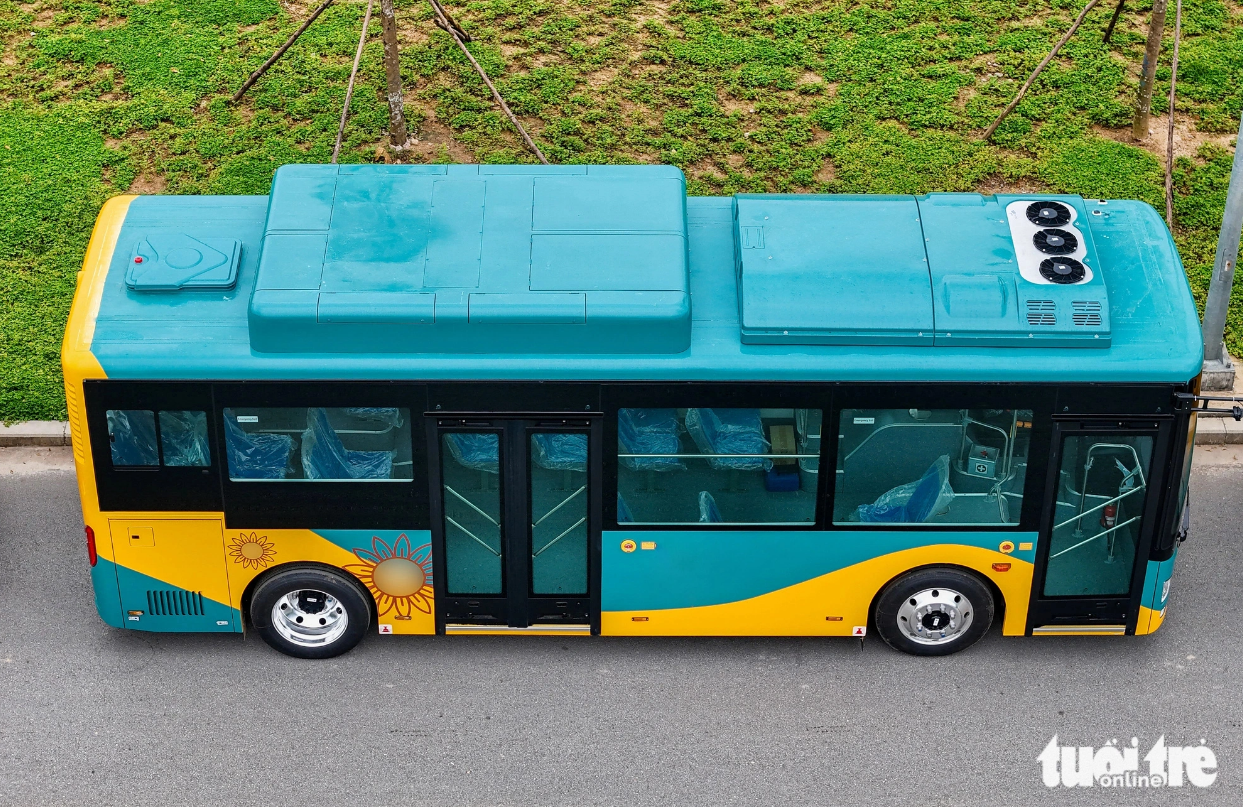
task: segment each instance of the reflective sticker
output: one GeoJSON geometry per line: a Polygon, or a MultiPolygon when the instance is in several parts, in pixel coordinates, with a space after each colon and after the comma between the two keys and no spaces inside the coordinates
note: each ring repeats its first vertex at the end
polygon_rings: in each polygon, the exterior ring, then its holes
{"type": "Polygon", "coordinates": [[[1161,601],[1164,602],[1168,597],[1170,589],[1170,584],[1171,580],[1167,579],[1164,583],[1161,597],[1161,601]]]}
{"type": "Polygon", "coordinates": [[[1034,545],[1033,542],[1019,542],[1019,549],[1022,551],[1028,551],[1032,550],[1034,545]]]}
{"type": "Polygon", "coordinates": [[[652,550],[656,549],[656,542],[652,541],[642,541],[639,547],[643,550],[652,550]]]}
{"type": "Polygon", "coordinates": [[[229,622],[225,620],[217,620],[215,625],[221,626],[225,626],[229,625],[229,622]]]}
{"type": "Polygon", "coordinates": [[[379,633],[383,635],[386,634],[393,634],[393,627],[391,624],[387,624],[381,623],[379,626],[379,633]]]}
{"type": "Polygon", "coordinates": [[[865,637],[867,632],[866,626],[855,626],[852,630],[852,637],[865,637]]]}
{"type": "Polygon", "coordinates": [[[131,621],[140,621],[140,617],[138,616],[128,616],[128,620],[131,621]]]}

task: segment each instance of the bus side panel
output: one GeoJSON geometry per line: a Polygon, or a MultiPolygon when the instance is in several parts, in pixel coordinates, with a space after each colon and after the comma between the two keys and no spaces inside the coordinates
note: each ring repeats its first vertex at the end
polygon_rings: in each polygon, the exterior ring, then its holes
{"type": "Polygon", "coordinates": [[[370,592],[376,604],[377,623],[386,634],[435,634],[432,576],[431,534],[429,530],[242,529],[230,528],[223,533],[232,607],[240,611],[243,607],[243,593],[259,575],[287,563],[318,563],[342,569],[354,575],[370,592]]]}
{"type": "Polygon", "coordinates": [[[1165,561],[1148,561],[1143,589],[1143,597],[1140,608],[1136,634],[1141,635],[1154,633],[1163,623],[1165,617],[1171,579],[1177,554],[1177,550],[1165,561]]]}
{"type": "Polygon", "coordinates": [[[994,582],[1006,603],[1005,635],[1023,635],[1034,567],[1035,534],[1007,532],[887,532],[617,531],[603,533],[601,634],[608,635],[803,635],[848,636],[867,623],[873,597],[889,580],[911,569],[931,565],[956,565],[972,569],[994,582]],[[1010,548],[1021,542],[1030,549],[1001,553],[1003,544],[1010,548]],[[994,571],[994,564],[1006,564],[1008,571],[994,571]]]}

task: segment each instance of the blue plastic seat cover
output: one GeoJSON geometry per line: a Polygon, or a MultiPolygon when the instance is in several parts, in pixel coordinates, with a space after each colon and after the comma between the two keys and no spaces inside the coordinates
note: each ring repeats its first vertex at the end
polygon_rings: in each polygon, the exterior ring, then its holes
{"type": "MultiPolygon", "coordinates": [[[[622,408],[618,414],[618,434],[620,454],[681,454],[680,425],[676,409],[638,408],[622,408]]],[[[621,463],[630,470],[651,471],[663,471],[684,470],[687,466],[677,457],[621,457],[621,463]]]]}
{"type": "Polygon", "coordinates": [[[151,410],[107,410],[107,420],[112,462],[114,466],[155,466],[159,464],[159,457],[156,441],[154,414],[151,410]]]}
{"type": "Polygon", "coordinates": [[[289,435],[266,433],[247,433],[237,423],[236,416],[226,410],[224,421],[229,474],[231,479],[284,479],[287,475],[290,457],[294,444],[293,438],[289,435]]]}
{"type": "Polygon", "coordinates": [[[698,495],[699,517],[699,523],[722,523],[724,519],[714,499],[708,491],[701,491],[698,495]]]}
{"type": "Polygon", "coordinates": [[[634,523],[635,520],[629,507],[622,497],[620,493],[617,494],[617,521],[619,524],[624,523],[634,523]]]}
{"type": "Polygon", "coordinates": [[[318,407],[308,408],[307,428],[302,434],[301,459],[305,477],[314,480],[387,479],[392,477],[393,451],[359,451],[346,449],[329,423],[326,410],[318,407]]]}
{"type": "Polygon", "coordinates": [[[896,487],[882,495],[872,504],[860,505],[857,509],[859,520],[864,522],[885,523],[923,523],[949,504],[954,495],[948,481],[949,473],[948,455],[943,455],[929,467],[919,480],[896,487]]]}
{"type": "Polygon", "coordinates": [[[159,415],[159,426],[164,465],[171,467],[207,467],[211,466],[207,429],[206,412],[186,410],[160,410],[159,415]]]}
{"type": "Polygon", "coordinates": [[[588,450],[587,434],[536,433],[532,439],[533,460],[541,467],[552,470],[573,471],[585,472],[587,468],[588,450]]]}
{"type": "Polygon", "coordinates": [[[499,441],[496,433],[451,433],[445,435],[445,444],[454,460],[463,467],[490,473],[499,473],[499,441]]]}
{"type": "MultiPolygon", "coordinates": [[[[686,410],[686,429],[702,453],[714,455],[743,454],[767,454],[771,445],[764,435],[759,409],[729,409],[694,408],[686,410]]],[[[716,457],[708,460],[713,469],[748,470],[766,470],[772,467],[771,460],[761,457],[743,457],[735,459],[723,459],[716,457]]]]}

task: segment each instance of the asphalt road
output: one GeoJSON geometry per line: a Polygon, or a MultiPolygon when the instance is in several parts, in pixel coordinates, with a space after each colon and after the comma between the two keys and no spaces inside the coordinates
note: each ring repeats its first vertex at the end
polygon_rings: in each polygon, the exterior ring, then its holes
{"type": "Polygon", "coordinates": [[[145,634],[107,628],[93,612],[74,478],[67,471],[11,472],[0,461],[0,805],[559,805],[890,804],[917,805],[1088,804],[1243,804],[1243,526],[1243,464],[1198,467],[1193,479],[1194,531],[1179,560],[1166,627],[1150,638],[1004,638],[995,632],[969,651],[945,659],[923,660],[896,654],[877,640],[731,639],[368,638],[349,655],[329,662],[300,662],[278,655],[256,638],[145,634]],[[1218,759],[1218,778],[1210,788],[1048,790],[1035,759],[1055,733],[1064,744],[1094,746],[1138,736],[1141,757],[1160,734],[1171,744],[1207,743],[1218,759]]]}

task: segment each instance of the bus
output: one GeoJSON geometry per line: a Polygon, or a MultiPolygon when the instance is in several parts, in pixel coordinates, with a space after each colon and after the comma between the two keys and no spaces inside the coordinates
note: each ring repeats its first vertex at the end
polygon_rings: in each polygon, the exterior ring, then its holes
{"type": "Polygon", "coordinates": [[[254,632],[279,652],[318,659],[346,652],[366,634],[578,636],[872,636],[913,655],[944,655],[971,646],[997,624],[1004,636],[1145,635],[1162,625],[1185,515],[1202,347],[1196,308],[1172,238],[1158,214],[1143,202],[1025,194],[687,196],[685,176],[672,166],[286,165],[276,170],[269,196],[116,196],[102,207],[87,250],[63,345],[63,365],[95,603],[105,624],[136,631],[254,632]]]}

